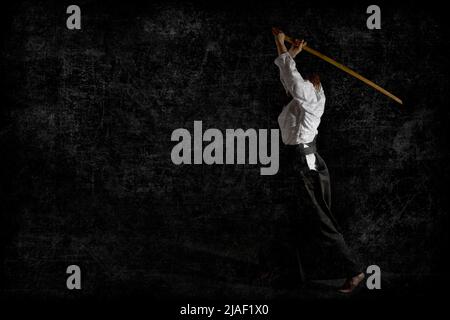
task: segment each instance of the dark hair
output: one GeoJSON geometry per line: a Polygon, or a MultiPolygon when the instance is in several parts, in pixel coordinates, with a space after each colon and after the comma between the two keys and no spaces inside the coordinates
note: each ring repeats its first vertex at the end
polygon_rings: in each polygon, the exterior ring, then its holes
{"type": "Polygon", "coordinates": [[[319,74],[314,72],[307,75],[306,75],[305,79],[309,81],[313,84],[316,89],[320,89],[321,84],[319,74]]]}

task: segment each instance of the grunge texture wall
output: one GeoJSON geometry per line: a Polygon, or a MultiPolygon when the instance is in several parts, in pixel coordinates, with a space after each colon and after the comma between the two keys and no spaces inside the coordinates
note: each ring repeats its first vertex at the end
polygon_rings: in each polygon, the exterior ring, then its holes
{"type": "Polygon", "coordinates": [[[270,28],[277,25],[291,35],[306,38],[310,46],[338,60],[404,99],[404,108],[351,77],[304,52],[296,59],[300,70],[319,70],[328,100],[320,128],[319,149],[331,172],[334,212],[342,226],[348,242],[366,265],[377,264],[382,268],[387,291],[393,294],[420,295],[428,288],[425,279],[437,279],[447,268],[443,258],[448,249],[448,220],[446,183],[449,171],[448,143],[449,119],[448,39],[444,19],[438,10],[411,5],[382,6],[382,30],[367,30],[367,4],[325,6],[315,3],[286,2],[276,5],[262,4],[242,5],[177,2],[162,3],[112,4],[81,0],[82,28],[78,31],[66,30],[66,2],[25,2],[11,5],[3,11],[1,53],[2,106],[1,111],[1,242],[3,295],[59,298],[72,295],[65,287],[66,267],[74,263],[82,267],[84,288],[77,296],[115,297],[139,293],[161,297],[183,296],[204,297],[271,297],[274,292],[253,286],[249,278],[259,270],[258,254],[282,209],[272,196],[284,186],[278,177],[260,176],[259,165],[173,165],[170,158],[172,130],[183,127],[192,130],[194,120],[202,120],[204,129],[250,128],[261,129],[278,128],[276,118],[286,100],[273,59],[277,56],[270,28]]]}

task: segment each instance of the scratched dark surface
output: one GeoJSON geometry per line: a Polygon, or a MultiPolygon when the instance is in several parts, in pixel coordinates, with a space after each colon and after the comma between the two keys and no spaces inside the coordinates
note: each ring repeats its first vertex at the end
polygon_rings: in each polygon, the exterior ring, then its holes
{"type": "MultiPolygon", "coordinates": [[[[12,5],[3,11],[1,54],[2,105],[1,110],[1,213],[2,297],[65,298],[99,297],[104,299],[140,295],[162,298],[193,297],[274,298],[276,291],[253,284],[251,276],[261,270],[258,255],[265,242],[274,236],[274,226],[283,209],[273,196],[285,187],[279,177],[260,176],[260,165],[174,165],[170,160],[172,130],[179,128],[193,129],[193,120],[203,120],[203,128],[277,128],[276,118],[286,100],[273,59],[277,56],[270,30],[272,24],[284,28],[288,34],[304,36],[312,47],[329,55],[403,98],[406,103],[402,112],[393,101],[333,67],[305,53],[296,59],[300,70],[319,70],[328,100],[320,128],[319,149],[331,172],[334,212],[342,226],[348,243],[366,265],[377,264],[383,269],[383,292],[364,292],[363,296],[427,296],[431,280],[440,278],[447,269],[448,235],[447,193],[444,188],[449,175],[448,44],[445,22],[437,8],[411,5],[382,6],[382,30],[366,29],[366,4],[333,7],[294,2],[277,5],[240,6],[184,3],[103,4],[92,1],[77,1],[83,14],[81,31],[66,30],[66,3],[29,1],[12,5]],[[83,290],[76,292],[65,289],[66,267],[72,263],[81,266],[83,290]]],[[[313,289],[291,293],[298,297],[334,297],[330,292],[313,289]]]]}

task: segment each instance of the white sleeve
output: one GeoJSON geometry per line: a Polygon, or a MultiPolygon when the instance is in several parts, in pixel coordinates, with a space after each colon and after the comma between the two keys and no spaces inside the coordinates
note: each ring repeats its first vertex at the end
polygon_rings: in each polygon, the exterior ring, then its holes
{"type": "Polygon", "coordinates": [[[300,99],[304,98],[304,94],[302,88],[306,84],[303,78],[296,68],[296,64],[293,58],[287,52],[278,56],[275,60],[275,64],[279,67],[280,71],[280,79],[287,92],[294,98],[300,99]]]}

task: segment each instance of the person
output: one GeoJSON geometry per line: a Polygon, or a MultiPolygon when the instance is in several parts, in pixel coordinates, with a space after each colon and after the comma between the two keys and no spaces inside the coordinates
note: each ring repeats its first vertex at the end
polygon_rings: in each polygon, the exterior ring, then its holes
{"type": "Polygon", "coordinates": [[[295,190],[295,197],[289,203],[288,208],[291,219],[292,240],[295,244],[300,276],[304,280],[304,271],[309,262],[314,261],[312,268],[317,268],[319,263],[331,265],[343,276],[338,276],[346,279],[339,291],[345,293],[351,293],[361,282],[365,276],[346,243],[336,220],[331,211],[331,201],[330,178],[327,166],[317,151],[316,144],[318,129],[324,110],[326,98],[318,73],[312,73],[304,79],[297,69],[294,59],[308,43],[303,40],[296,39],[288,51],[285,45],[285,34],[277,28],[273,28],[272,32],[274,36],[278,54],[275,63],[278,67],[280,72],[280,80],[291,100],[283,109],[278,118],[284,149],[282,162],[293,186],[295,190]],[[316,257],[325,257],[318,261],[316,257]]]}

